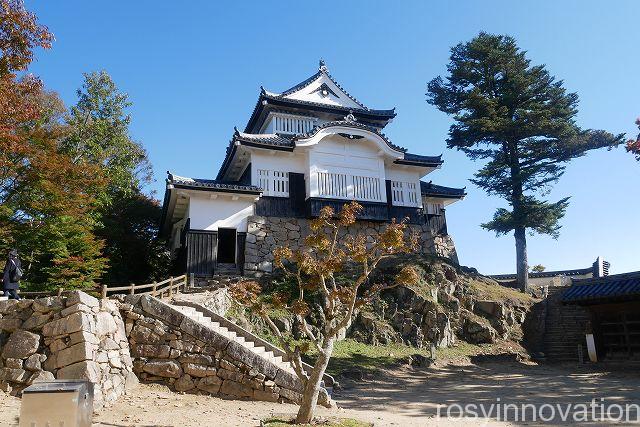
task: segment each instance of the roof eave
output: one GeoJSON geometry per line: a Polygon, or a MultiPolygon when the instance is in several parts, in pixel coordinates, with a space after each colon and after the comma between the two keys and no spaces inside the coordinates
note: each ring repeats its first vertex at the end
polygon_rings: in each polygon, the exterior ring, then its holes
{"type": "Polygon", "coordinates": [[[401,159],[396,159],[393,163],[404,165],[414,166],[425,167],[430,168],[428,167],[436,168],[440,167],[444,163],[442,160],[438,161],[426,162],[416,161],[401,159]]]}
{"type": "Polygon", "coordinates": [[[262,90],[253,112],[243,132],[250,133],[253,128],[257,125],[264,111],[265,107],[269,105],[278,106],[283,106],[293,108],[298,108],[302,107],[320,112],[339,114],[352,112],[356,117],[360,117],[365,119],[382,121],[387,123],[397,116],[395,109],[385,110],[355,109],[346,107],[326,105],[307,101],[287,99],[280,96],[270,96],[262,90]]]}
{"type": "Polygon", "coordinates": [[[259,196],[263,191],[260,189],[253,190],[245,189],[221,188],[219,187],[211,187],[196,185],[192,185],[181,183],[173,183],[174,188],[195,191],[199,191],[214,192],[225,193],[242,194],[259,196]]]}

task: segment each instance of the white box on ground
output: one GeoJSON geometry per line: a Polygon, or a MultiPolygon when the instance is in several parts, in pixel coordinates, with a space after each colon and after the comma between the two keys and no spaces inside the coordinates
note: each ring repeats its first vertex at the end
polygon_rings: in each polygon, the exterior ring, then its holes
{"type": "Polygon", "coordinates": [[[77,380],[55,380],[55,381],[35,383],[23,390],[19,427],[46,427],[50,426],[79,427],[90,427],[92,423],[93,403],[93,384],[87,381],[77,380]]]}
{"type": "Polygon", "coordinates": [[[593,334],[586,334],[586,338],[588,353],[591,362],[595,362],[594,363],[598,361],[597,357],[596,348],[595,342],[593,334]]]}

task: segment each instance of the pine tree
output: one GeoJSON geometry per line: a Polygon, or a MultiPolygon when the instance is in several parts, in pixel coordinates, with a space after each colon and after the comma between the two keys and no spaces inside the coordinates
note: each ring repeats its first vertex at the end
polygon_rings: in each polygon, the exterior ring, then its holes
{"type": "Polygon", "coordinates": [[[593,149],[613,146],[622,142],[622,135],[614,136],[604,131],[582,130],[576,124],[578,96],[565,90],[563,82],[555,79],[543,65],[532,65],[525,52],[519,49],[512,37],[480,33],[472,41],[452,47],[447,78],[437,77],[428,83],[428,102],[453,117],[454,123],[450,128],[446,146],[463,151],[470,159],[486,161],[471,181],[490,195],[500,196],[508,202],[510,209],[498,208],[492,220],[482,225],[485,229],[494,231],[499,235],[515,232],[518,284],[525,291],[528,285],[526,231],[559,237],[560,221],[568,206],[568,197],[552,202],[542,199],[563,174],[567,163],[593,149]]]}
{"type": "MultiPolygon", "coordinates": [[[[628,139],[626,147],[627,151],[635,155],[636,159],[636,160],[640,161],[640,132],[637,137],[634,139],[628,139]]],[[[638,118],[635,122],[639,129],[640,129],[640,118],[638,118]]]]}

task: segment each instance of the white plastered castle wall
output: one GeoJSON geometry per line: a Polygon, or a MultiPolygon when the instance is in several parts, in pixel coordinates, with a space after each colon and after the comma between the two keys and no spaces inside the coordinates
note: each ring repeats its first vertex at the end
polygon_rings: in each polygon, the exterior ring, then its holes
{"type": "Polygon", "coordinates": [[[255,197],[238,196],[230,194],[218,193],[212,194],[191,194],[188,215],[190,219],[190,228],[193,230],[201,230],[216,231],[220,228],[235,228],[239,232],[247,232],[247,218],[254,214],[255,197]],[[237,196],[237,200],[233,199],[237,196]]]}
{"type": "MultiPolygon", "coordinates": [[[[385,176],[384,159],[378,155],[379,149],[376,143],[365,139],[348,140],[338,135],[328,135],[316,144],[308,147],[307,194],[311,197],[324,197],[319,193],[318,182],[318,173],[323,172],[379,178],[381,185],[381,189],[384,189],[385,176]]],[[[386,201],[386,193],[382,190],[380,201],[386,201]]]]}
{"type": "Polygon", "coordinates": [[[251,153],[251,169],[252,185],[259,185],[257,171],[261,169],[274,171],[278,171],[298,173],[307,173],[306,153],[299,151],[292,152],[260,149],[253,149],[251,153]]]}

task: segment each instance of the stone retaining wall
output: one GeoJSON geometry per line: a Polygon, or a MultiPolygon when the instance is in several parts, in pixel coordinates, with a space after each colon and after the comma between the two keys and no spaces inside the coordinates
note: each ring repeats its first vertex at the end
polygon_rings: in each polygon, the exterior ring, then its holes
{"type": "Polygon", "coordinates": [[[142,381],[163,382],[175,391],[208,394],[275,402],[300,402],[302,387],[296,376],[281,369],[237,343],[217,333],[166,304],[154,298],[136,295],[123,297],[120,302],[120,308],[125,320],[125,327],[134,361],[134,371],[142,381]]]}
{"type": "MultiPolygon", "coordinates": [[[[309,219],[254,216],[249,216],[248,221],[248,229],[246,237],[245,258],[244,271],[246,275],[257,275],[272,272],[273,252],[276,247],[286,246],[294,250],[298,249],[303,243],[303,238],[310,233],[309,219]]],[[[446,235],[434,235],[427,224],[423,225],[409,224],[410,229],[419,235],[419,253],[438,255],[458,262],[454,244],[450,236],[446,235]]],[[[364,233],[372,239],[385,229],[386,224],[381,222],[359,221],[342,231],[341,239],[348,234],[354,235],[364,233]]]]}
{"type": "Polygon", "coordinates": [[[108,300],[98,300],[78,290],[65,296],[40,298],[35,300],[14,300],[0,301],[0,385],[2,389],[16,394],[32,383],[41,380],[64,379],[87,379],[94,383],[95,400],[94,405],[98,407],[115,400],[129,388],[137,383],[133,368],[123,322],[115,302],[108,300]]]}

